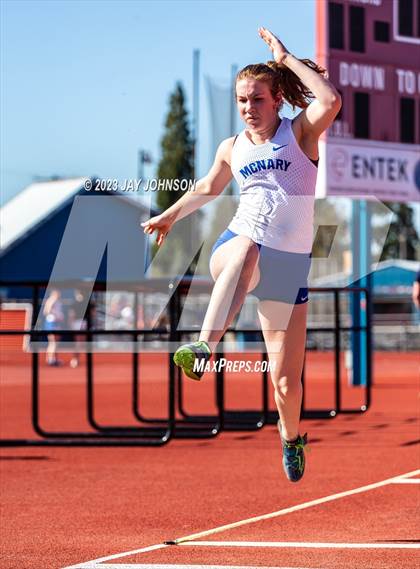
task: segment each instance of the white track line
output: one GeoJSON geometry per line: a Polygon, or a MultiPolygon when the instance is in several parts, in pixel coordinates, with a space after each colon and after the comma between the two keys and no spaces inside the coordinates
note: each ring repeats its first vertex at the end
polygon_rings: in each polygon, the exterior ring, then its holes
{"type": "Polygon", "coordinates": [[[128,556],[137,554],[144,553],[168,547],[167,545],[163,544],[158,544],[150,546],[130,551],[116,554],[81,563],[63,568],[61,569],[97,569],[97,564],[103,561],[108,561],[113,559],[117,559],[128,556]]]}
{"type": "Polygon", "coordinates": [[[398,479],[392,482],[392,484],[420,484],[420,478],[409,478],[405,479],[398,479]]]}
{"type": "Polygon", "coordinates": [[[411,472],[351,490],[338,493],[318,499],[307,502],[277,511],[217,527],[209,530],[179,538],[173,541],[179,544],[185,541],[191,541],[206,536],[242,526],[248,524],[264,520],[271,519],[297,511],[345,497],[361,493],[391,484],[396,480],[417,476],[420,474],[420,470],[416,470],[411,472]]]}
{"type": "Polygon", "coordinates": [[[159,564],[102,564],[95,566],[95,569],[309,569],[311,568],[295,567],[294,568],[288,567],[280,567],[242,566],[232,566],[210,565],[181,565],[167,564],[163,565],[159,564]]]}
{"type": "MultiPolygon", "coordinates": [[[[307,502],[267,514],[243,520],[198,533],[189,535],[175,540],[177,544],[195,539],[244,525],[257,522],[262,520],[271,519],[283,515],[335,500],[341,498],[361,493],[391,484],[398,480],[415,477],[420,475],[420,470],[417,470],[400,475],[375,483],[364,486],[351,490],[338,493],[318,499],[307,502]]],[[[170,546],[163,544],[158,544],[147,547],[123,553],[116,554],[81,563],[63,568],[61,569],[100,569],[104,566],[97,566],[97,564],[103,562],[124,557],[131,555],[143,553],[164,548],[170,546]]],[[[152,569],[155,566],[149,565],[152,569]]]]}
{"type": "Polygon", "coordinates": [[[228,547],[252,547],[275,548],[310,548],[321,549],[325,548],[342,549],[354,549],[358,548],[369,549],[420,549],[420,544],[416,543],[357,543],[307,542],[262,542],[230,541],[226,542],[206,541],[196,541],[192,542],[184,542],[179,545],[186,546],[205,546],[228,547]]]}

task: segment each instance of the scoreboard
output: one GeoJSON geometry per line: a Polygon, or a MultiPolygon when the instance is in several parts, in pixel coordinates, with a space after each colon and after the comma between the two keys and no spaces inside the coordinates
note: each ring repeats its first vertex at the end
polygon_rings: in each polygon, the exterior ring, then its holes
{"type": "Polygon", "coordinates": [[[342,95],[342,108],[334,123],[320,140],[320,169],[318,174],[317,197],[329,195],[359,197],[364,200],[372,196],[384,201],[420,202],[420,0],[316,0],[316,61],[328,70],[329,78],[342,95]]]}

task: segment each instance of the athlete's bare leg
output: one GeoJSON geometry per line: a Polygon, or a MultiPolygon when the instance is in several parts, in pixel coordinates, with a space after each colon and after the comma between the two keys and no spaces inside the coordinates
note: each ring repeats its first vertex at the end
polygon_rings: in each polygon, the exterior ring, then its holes
{"type": "Polygon", "coordinates": [[[46,360],[48,364],[54,364],[57,362],[56,351],[57,347],[56,336],[55,334],[49,334],[47,335],[48,343],[46,351],[46,360]]]}
{"type": "Polygon", "coordinates": [[[271,368],[271,378],[274,388],[275,400],[279,414],[283,438],[287,440],[293,440],[298,436],[302,395],[301,375],[302,371],[305,351],[306,337],[307,303],[294,305],[269,300],[259,301],[258,312],[271,368]]]}
{"type": "Polygon", "coordinates": [[[210,262],[210,271],[215,282],[199,339],[208,343],[213,352],[224,333],[242,306],[248,291],[256,287],[259,279],[259,270],[257,265],[259,254],[257,245],[250,239],[244,236],[236,236],[218,247],[212,256],[210,262]]]}

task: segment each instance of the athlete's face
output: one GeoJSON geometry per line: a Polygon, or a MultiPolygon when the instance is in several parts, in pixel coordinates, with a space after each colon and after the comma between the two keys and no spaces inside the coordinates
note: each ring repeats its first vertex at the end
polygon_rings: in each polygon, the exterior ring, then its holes
{"type": "Polygon", "coordinates": [[[250,78],[238,80],[236,87],[236,93],[238,109],[241,117],[250,129],[256,131],[263,130],[270,126],[277,119],[280,97],[276,99],[272,96],[268,83],[250,78]]]}

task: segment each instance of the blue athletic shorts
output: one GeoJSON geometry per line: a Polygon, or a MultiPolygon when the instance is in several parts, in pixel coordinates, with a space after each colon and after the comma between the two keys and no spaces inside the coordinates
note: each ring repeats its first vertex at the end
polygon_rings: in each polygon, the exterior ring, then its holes
{"type": "MultiPolygon", "coordinates": [[[[308,302],[308,289],[307,284],[308,276],[311,264],[311,253],[292,253],[270,248],[264,245],[256,243],[260,252],[260,256],[258,264],[260,272],[260,279],[256,287],[248,293],[255,296],[260,300],[276,300],[291,304],[302,304],[308,302]]],[[[219,237],[212,248],[211,256],[219,246],[238,235],[227,228],[219,237]]]]}

